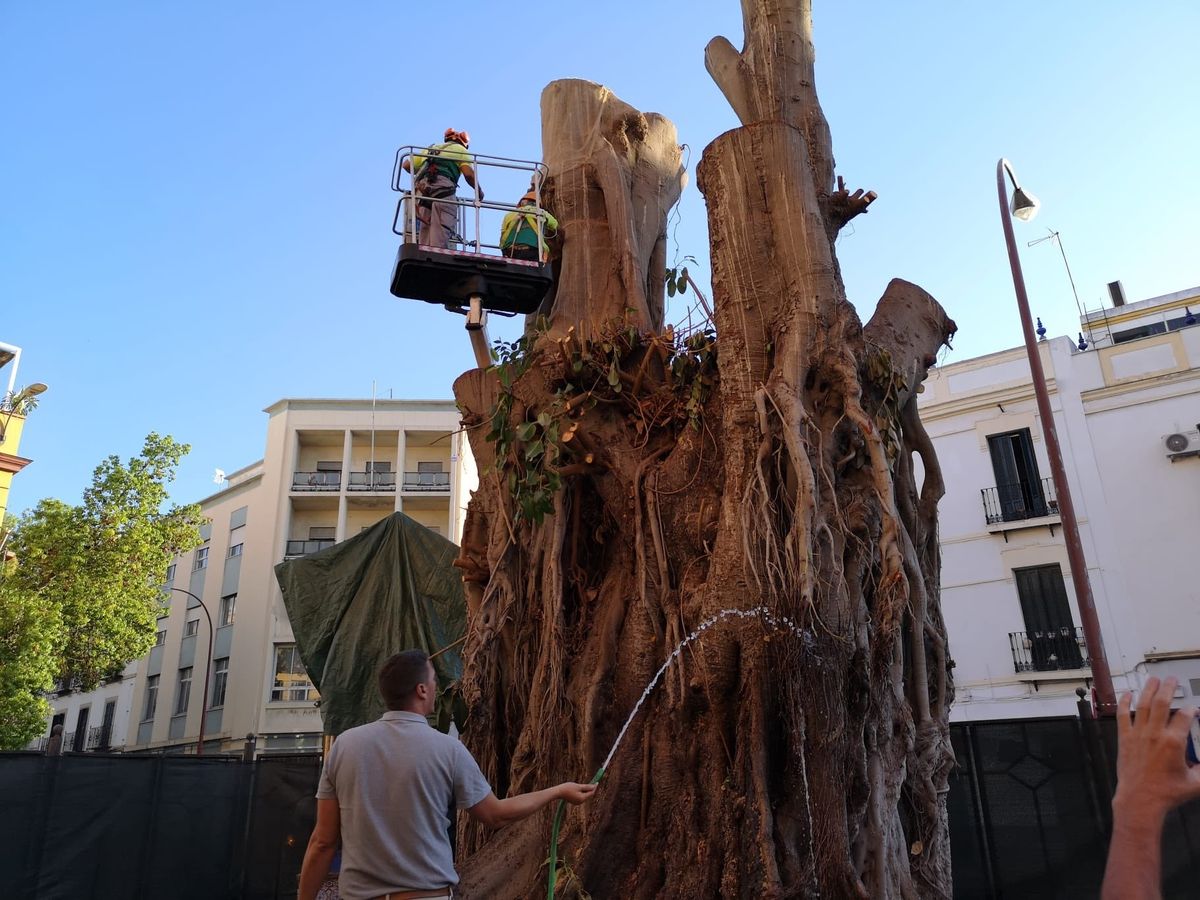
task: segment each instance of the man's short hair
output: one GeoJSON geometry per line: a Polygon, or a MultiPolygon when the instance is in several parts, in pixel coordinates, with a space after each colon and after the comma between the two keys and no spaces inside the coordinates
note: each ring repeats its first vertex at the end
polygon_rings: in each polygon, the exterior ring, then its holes
{"type": "Polygon", "coordinates": [[[398,710],[407,706],[417,686],[425,682],[428,675],[430,658],[426,651],[419,649],[409,649],[393,655],[383,664],[378,677],[380,693],[388,710],[398,710]]]}

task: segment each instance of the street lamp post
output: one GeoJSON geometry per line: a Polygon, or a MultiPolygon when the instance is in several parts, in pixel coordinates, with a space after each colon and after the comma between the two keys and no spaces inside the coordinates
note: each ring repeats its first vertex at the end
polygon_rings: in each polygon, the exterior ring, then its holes
{"type": "Polygon", "coordinates": [[[171,590],[185,594],[196,601],[206,616],[208,627],[209,640],[206,655],[206,661],[198,741],[196,755],[203,755],[203,748],[209,686],[209,681],[212,661],[211,656],[213,646],[214,632],[211,617],[203,601],[193,593],[184,589],[172,587],[171,590]]]}
{"type": "Polygon", "coordinates": [[[1021,188],[1010,163],[1002,157],[997,164],[997,184],[1002,221],[1017,301],[1039,415],[1041,419],[1058,505],[1071,574],[1094,681],[1097,708],[1101,715],[1114,715],[1116,707],[1114,690],[1075,514],[1047,389],[1043,367],[1034,332],[1028,299],[1011,221],[1005,174],[1011,179],[1014,191],[1011,208],[1012,215],[1024,221],[1032,219],[1039,205],[1036,198],[1021,188]]]}
{"type": "Polygon", "coordinates": [[[22,414],[22,409],[27,406],[32,407],[32,399],[48,390],[48,386],[40,382],[36,382],[19,391],[14,392],[10,389],[0,400],[0,413],[6,413],[4,420],[0,424],[0,444],[4,441],[13,416],[22,414]]]}

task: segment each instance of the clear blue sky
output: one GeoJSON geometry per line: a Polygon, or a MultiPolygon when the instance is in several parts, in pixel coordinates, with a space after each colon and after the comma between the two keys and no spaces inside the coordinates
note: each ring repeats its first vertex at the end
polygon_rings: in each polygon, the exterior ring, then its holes
{"type": "MultiPolygon", "coordinates": [[[[52,494],[74,502],[104,454],[133,454],[149,430],[169,433],[194,446],[173,493],[184,502],[211,493],[214,467],[232,471],[262,455],[266,405],[283,396],[369,397],[373,379],[384,397],[449,397],[452,379],[472,362],[461,318],[387,293],[394,249],[389,179],[395,147],[439,139],[447,125],[471,130],[473,151],[528,158],[539,156],[539,93],[552,78],[581,77],[604,83],[630,104],[670,116],[691,151],[690,184],[679,207],[678,247],[707,265],[706,219],[693,172],[705,144],[737,122],[703,68],[703,46],[718,33],[741,45],[737,0],[533,4],[376,2],[36,3],[0,3],[0,178],[0,340],[25,348],[19,381],[50,384],[21,448],[36,461],[13,482],[12,512],[52,494]]],[[[1106,281],[1121,278],[1132,301],[1200,284],[1199,69],[1194,58],[1200,3],[1176,0],[1139,5],[1102,0],[1018,0],[997,6],[956,2],[876,3],[817,0],[818,88],[833,131],[839,173],[881,197],[838,241],[847,288],[865,318],[891,276],[916,280],[940,299],[960,325],[952,361],[1020,343],[995,198],[993,166],[1005,154],[1045,206],[1040,217],[1019,231],[1023,241],[1060,229],[1084,303],[1099,305],[1106,281]]],[[[1048,244],[1022,250],[1034,309],[1054,335],[1077,332],[1075,306],[1057,250],[1048,244]]]]}

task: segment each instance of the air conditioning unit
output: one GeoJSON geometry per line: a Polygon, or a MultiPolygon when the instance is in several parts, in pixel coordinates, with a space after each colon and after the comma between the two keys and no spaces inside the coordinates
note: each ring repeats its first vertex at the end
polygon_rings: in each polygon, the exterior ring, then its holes
{"type": "Polygon", "coordinates": [[[1183,458],[1200,455],[1200,424],[1197,429],[1172,433],[1163,437],[1164,448],[1167,456],[1173,461],[1183,458]]]}

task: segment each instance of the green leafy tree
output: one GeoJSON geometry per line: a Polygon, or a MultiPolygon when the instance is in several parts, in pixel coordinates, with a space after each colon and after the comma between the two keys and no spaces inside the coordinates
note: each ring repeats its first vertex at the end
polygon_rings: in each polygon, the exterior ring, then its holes
{"type": "MultiPolygon", "coordinates": [[[[21,686],[33,692],[49,687],[46,672],[77,689],[89,690],[153,646],[156,620],[163,605],[161,588],[170,559],[199,545],[202,519],[198,505],[168,505],[167,486],[174,478],[179,461],[191,449],[167,436],[149,434],[139,455],[124,463],[116,456],[107,457],[97,468],[80,505],[46,498],[19,520],[7,544],[13,557],[3,577],[0,628],[12,621],[14,634],[5,636],[17,653],[27,655],[31,661],[13,675],[12,734],[6,730],[2,741],[10,747],[24,733],[26,741],[40,730],[45,708],[21,695],[21,686]],[[17,726],[38,709],[37,728],[30,734],[17,726]]],[[[0,722],[10,722],[9,705],[0,714],[0,722]]],[[[3,644],[0,661],[5,662],[10,645],[3,644]]],[[[0,688],[7,692],[9,682],[0,678],[0,688]]]]}
{"type": "Polygon", "coordinates": [[[60,611],[56,605],[36,596],[28,595],[17,591],[10,576],[17,563],[13,558],[0,563],[0,749],[19,748],[44,730],[45,720],[51,709],[41,693],[50,687],[57,670],[58,648],[62,631],[60,611]]]}

